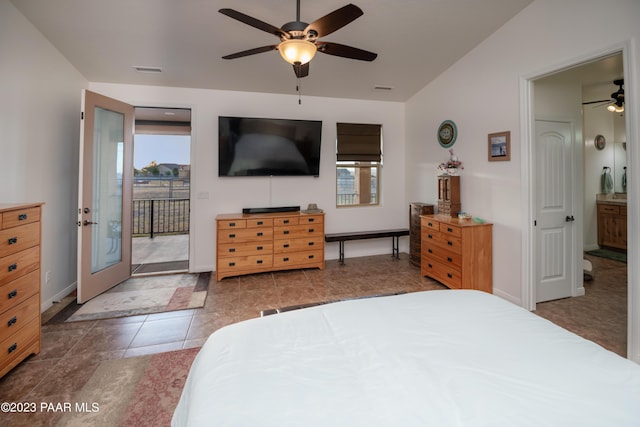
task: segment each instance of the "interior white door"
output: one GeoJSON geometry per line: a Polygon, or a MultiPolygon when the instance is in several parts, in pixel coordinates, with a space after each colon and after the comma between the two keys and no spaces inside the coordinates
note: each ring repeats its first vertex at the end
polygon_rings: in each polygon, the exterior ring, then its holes
{"type": "Polygon", "coordinates": [[[134,109],[131,105],[88,91],[83,91],[81,136],[80,145],[78,231],[78,271],[77,298],[79,303],[83,303],[130,277],[131,271],[131,211],[133,164],[133,125],[134,109]]]}
{"type": "Polygon", "coordinates": [[[573,296],[575,264],[577,258],[574,240],[576,231],[574,228],[572,179],[573,175],[574,161],[572,153],[573,141],[572,124],[567,122],[544,121],[536,120],[535,125],[536,143],[535,147],[537,164],[536,175],[536,302],[540,302],[573,296]]]}

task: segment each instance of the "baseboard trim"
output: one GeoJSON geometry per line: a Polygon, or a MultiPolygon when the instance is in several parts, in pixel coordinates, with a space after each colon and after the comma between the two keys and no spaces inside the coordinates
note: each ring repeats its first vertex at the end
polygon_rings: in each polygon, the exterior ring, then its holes
{"type": "Polygon", "coordinates": [[[41,301],[41,313],[52,307],[56,303],[57,303],[64,298],[77,289],[77,282],[73,282],[72,284],[62,290],[51,298],[45,301],[41,301]]]}

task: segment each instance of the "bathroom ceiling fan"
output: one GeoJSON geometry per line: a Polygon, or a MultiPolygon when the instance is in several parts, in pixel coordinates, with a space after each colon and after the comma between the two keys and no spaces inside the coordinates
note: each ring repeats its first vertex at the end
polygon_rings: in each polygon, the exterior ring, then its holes
{"type": "Polygon", "coordinates": [[[594,104],[608,105],[607,109],[612,112],[624,112],[624,91],[623,87],[624,83],[624,79],[618,79],[612,82],[620,88],[617,91],[611,94],[611,99],[591,101],[585,102],[581,104],[585,105],[594,104]]]}
{"type": "Polygon", "coordinates": [[[274,50],[278,50],[285,61],[293,65],[294,71],[298,79],[309,75],[309,62],[318,51],[325,54],[363,61],[372,61],[378,57],[376,53],[341,44],[321,41],[319,38],[326,36],[345,26],[364,14],[363,10],[353,4],[349,4],[326,15],[309,24],[300,20],[300,0],[297,0],[296,20],[286,23],[279,28],[235,10],[226,8],[220,9],[219,12],[250,26],[274,35],[280,39],[280,43],[255,48],[223,56],[222,59],[234,59],[274,50]]]}

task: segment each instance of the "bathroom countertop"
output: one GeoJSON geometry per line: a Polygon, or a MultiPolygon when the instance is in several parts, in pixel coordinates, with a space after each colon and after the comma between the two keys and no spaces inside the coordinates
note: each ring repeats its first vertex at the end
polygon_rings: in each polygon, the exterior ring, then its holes
{"type": "Polygon", "coordinates": [[[626,193],[609,193],[607,194],[601,193],[596,195],[596,202],[603,204],[622,205],[626,207],[627,203],[626,193]]]}

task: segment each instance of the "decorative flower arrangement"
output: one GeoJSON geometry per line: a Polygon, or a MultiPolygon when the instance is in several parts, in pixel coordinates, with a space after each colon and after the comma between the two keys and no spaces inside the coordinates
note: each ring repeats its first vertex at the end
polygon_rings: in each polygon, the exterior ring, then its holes
{"type": "Polygon", "coordinates": [[[448,160],[439,164],[438,169],[441,173],[449,175],[457,175],[460,170],[464,169],[463,162],[458,159],[455,155],[453,149],[449,149],[450,157],[448,160]]]}

